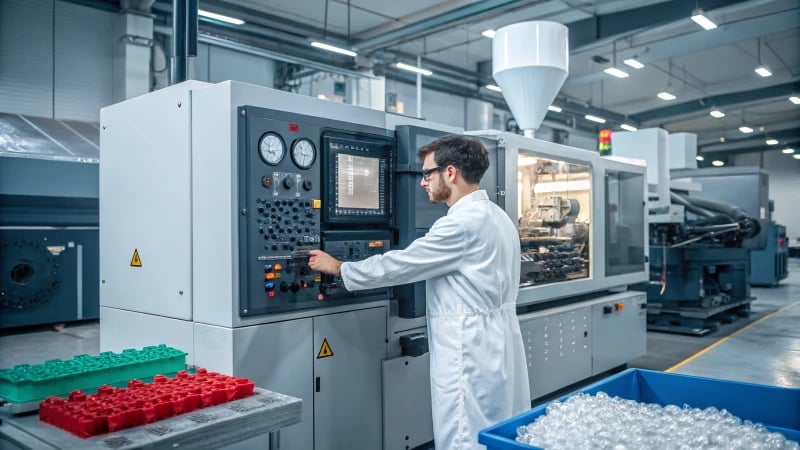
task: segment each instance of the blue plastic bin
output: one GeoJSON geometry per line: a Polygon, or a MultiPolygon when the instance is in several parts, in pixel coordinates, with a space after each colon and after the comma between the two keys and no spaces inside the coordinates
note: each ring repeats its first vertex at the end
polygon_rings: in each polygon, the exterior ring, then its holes
{"type": "MultiPolygon", "coordinates": [[[[663,405],[689,406],[702,409],[713,406],[719,409],[725,409],[739,418],[763,424],[772,431],[779,432],[792,441],[800,441],[800,388],[786,388],[636,369],[629,369],[558,399],[562,401],[577,393],[597,394],[600,390],[610,396],[663,405]]],[[[546,413],[547,403],[532,410],[479,432],[478,442],[487,446],[489,450],[519,449],[528,450],[535,448],[515,441],[517,427],[531,423],[546,413]]]]}

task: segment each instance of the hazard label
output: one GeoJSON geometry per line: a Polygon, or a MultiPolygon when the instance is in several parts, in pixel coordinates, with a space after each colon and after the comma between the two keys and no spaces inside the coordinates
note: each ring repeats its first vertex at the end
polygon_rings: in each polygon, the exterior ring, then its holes
{"type": "Polygon", "coordinates": [[[135,249],[130,263],[130,266],[135,267],[142,267],[142,263],[138,252],[138,249],[135,249]]]}
{"type": "Polygon", "coordinates": [[[318,353],[317,358],[317,359],[334,356],[333,355],[333,353],[329,344],[328,345],[327,339],[324,339],[321,347],[318,353]]]}

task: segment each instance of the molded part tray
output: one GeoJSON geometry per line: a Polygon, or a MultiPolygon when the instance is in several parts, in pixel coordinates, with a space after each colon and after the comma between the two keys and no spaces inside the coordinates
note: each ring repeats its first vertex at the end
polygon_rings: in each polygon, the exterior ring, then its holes
{"type": "MultiPolygon", "coordinates": [[[[558,399],[562,402],[574,394],[583,393],[594,395],[601,391],[611,396],[664,406],[673,405],[681,407],[685,404],[691,407],[703,409],[710,407],[723,408],[741,419],[763,424],[771,431],[781,433],[789,440],[800,441],[800,388],[785,388],[638,369],[629,369],[558,399]]],[[[518,427],[532,423],[540,416],[545,415],[547,404],[543,404],[525,413],[481,431],[478,436],[478,442],[487,446],[488,450],[504,450],[508,449],[529,450],[535,447],[515,441],[518,427]]]]}
{"type": "Polygon", "coordinates": [[[127,349],[120,353],[102,352],[97,356],[79,355],[68,361],[51,360],[39,365],[17,365],[12,368],[0,370],[0,397],[12,403],[39,401],[52,395],[64,395],[75,390],[86,390],[109,384],[123,383],[133,379],[152,377],[157,374],[173,374],[185,369],[186,352],[162,345],[145,347],[141,350],[127,349]]]}
{"type": "Polygon", "coordinates": [[[146,424],[178,415],[244,398],[254,394],[254,383],[247,379],[234,377],[199,369],[193,376],[184,371],[178,372],[175,378],[168,378],[162,375],[155,375],[153,383],[145,383],[139,380],[130,380],[127,389],[108,386],[101,386],[95,395],[87,395],[81,391],[75,391],[69,394],[69,398],[53,397],[48,398],[39,405],[39,416],[40,420],[65,430],[79,437],[84,438],[146,424]]]}

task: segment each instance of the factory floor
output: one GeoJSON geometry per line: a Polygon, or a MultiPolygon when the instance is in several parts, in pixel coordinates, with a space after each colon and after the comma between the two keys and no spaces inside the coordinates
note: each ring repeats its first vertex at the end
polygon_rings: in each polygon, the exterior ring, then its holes
{"type": "MultiPolygon", "coordinates": [[[[800,258],[791,258],[789,265],[789,277],[773,288],[752,288],[751,295],[757,298],[752,302],[750,316],[721,326],[716,332],[700,337],[648,331],[647,354],[630,362],[627,367],[664,371],[788,387],[800,387],[800,292],[800,258]]],[[[0,331],[0,368],[26,363],[36,364],[51,359],[68,359],[79,354],[97,354],[99,350],[99,324],[95,321],[67,325],[63,328],[43,327],[0,331]]],[[[595,379],[567,388],[568,393],[595,379]]]]}

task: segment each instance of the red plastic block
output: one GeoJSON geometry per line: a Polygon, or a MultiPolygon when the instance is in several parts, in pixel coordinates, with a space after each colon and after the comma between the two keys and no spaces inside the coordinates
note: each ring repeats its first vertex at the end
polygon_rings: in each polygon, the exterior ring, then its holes
{"type": "Polygon", "coordinates": [[[168,378],[162,375],[156,375],[153,382],[148,384],[137,380],[129,380],[127,389],[108,386],[99,387],[95,395],[88,395],[81,391],[72,391],[66,399],[59,397],[49,397],[40,404],[39,413],[40,420],[61,428],[77,436],[84,438],[146,424],[181,414],[250,396],[254,391],[254,383],[247,379],[238,378],[198,369],[196,374],[192,375],[184,371],[178,372],[175,378],[168,378]]]}

